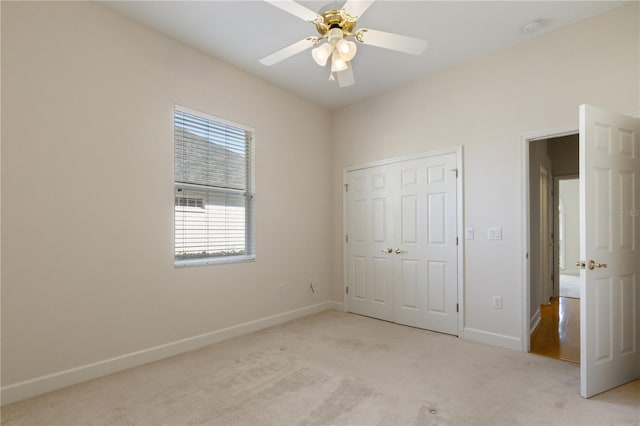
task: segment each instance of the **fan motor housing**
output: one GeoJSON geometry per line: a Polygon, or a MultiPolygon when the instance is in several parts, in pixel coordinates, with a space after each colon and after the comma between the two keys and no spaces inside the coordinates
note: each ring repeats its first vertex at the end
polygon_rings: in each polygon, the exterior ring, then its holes
{"type": "Polygon", "coordinates": [[[352,35],[356,25],[356,19],[347,14],[344,10],[340,9],[341,10],[333,10],[325,11],[321,16],[322,20],[319,19],[314,22],[319,33],[323,37],[325,37],[331,28],[339,28],[347,35],[352,35]]]}

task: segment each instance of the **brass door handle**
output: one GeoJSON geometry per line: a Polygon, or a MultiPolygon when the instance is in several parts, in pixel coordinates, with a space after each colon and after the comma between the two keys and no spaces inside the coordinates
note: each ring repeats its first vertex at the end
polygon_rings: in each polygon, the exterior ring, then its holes
{"type": "Polygon", "coordinates": [[[400,254],[405,252],[400,249],[401,248],[396,248],[395,251],[396,254],[400,254]]]}
{"type": "Polygon", "coordinates": [[[591,260],[590,260],[588,264],[589,271],[590,270],[592,270],[596,268],[607,268],[607,264],[605,263],[596,263],[595,261],[591,260]]]}
{"type": "Polygon", "coordinates": [[[392,248],[388,248],[386,249],[382,249],[381,252],[390,254],[394,251],[393,250],[392,248]]]}

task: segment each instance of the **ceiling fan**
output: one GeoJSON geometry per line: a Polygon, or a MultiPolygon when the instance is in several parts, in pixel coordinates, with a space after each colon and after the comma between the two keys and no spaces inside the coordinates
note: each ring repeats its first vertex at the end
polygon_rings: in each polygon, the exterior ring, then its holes
{"type": "Polygon", "coordinates": [[[385,48],[415,55],[421,55],[427,47],[427,41],[402,35],[364,28],[356,30],[357,21],[375,0],[348,0],[341,9],[331,9],[318,14],[293,0],[264,0],[268,3],[304,20],[314,24],[320,36],[311,36],[292,44],[265,57],[259,61],[264,65],[271,66],[294,55],[315,46],[311,54],[317,64],[324,67],[330,59],[331,67],[330,80],[334,80],[335,72],[340,87],[346,87],[354,84],[355,80],[350,62],[356,54],[357,46],[351,39],[363,44],[385,48]],[[321,44],[324,39],[328,40],[321,44]]]}

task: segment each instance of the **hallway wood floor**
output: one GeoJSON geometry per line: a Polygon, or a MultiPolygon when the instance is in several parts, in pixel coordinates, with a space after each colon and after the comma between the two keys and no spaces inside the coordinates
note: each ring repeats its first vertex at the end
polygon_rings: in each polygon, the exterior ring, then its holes
{"type": "Polygon", "coordinates": [[[549,305],[541,305],[541,320],[531,337],[531,352],[536,354],[577,363],[580,363],[580,299],[561,297],[554,297],[549,305]]]}

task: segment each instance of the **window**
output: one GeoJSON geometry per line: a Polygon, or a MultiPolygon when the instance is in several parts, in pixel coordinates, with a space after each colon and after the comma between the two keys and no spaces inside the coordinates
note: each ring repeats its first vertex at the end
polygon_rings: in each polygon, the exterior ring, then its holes
{"type": "Polygon", "coordinates": [[[176,107],[174,111],[174,239],[175,265],[181,266],[251,260],[255,258],[253,211],[253,169],[253,130],[249,128],[212,117],[181,107],[176,107]]]}
{"type": "Polygon", "coordinates": [[[204,203],[204,199],[200,197],[196,197],[176,196],[175,201],[176,210],[181,211],[189,211],[184,209],[178,209],[178,207],[191,207],[200,209],[205,210],[204,203]]]}

